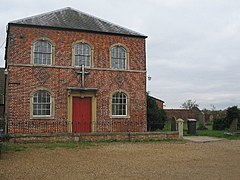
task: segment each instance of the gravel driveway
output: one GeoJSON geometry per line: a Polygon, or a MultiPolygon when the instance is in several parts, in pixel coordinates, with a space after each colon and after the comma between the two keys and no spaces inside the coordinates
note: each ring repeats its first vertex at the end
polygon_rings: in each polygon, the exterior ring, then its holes
{"type": "Polygon", "coordinates": [[[56,179],[65,179],[69,180],[74,179],[159,179],[234,179],[240,179],[240,140],[224,140],[224,141],[205,143],[194,143],[190,142],[184,143],[160,142],[144,143],[111,143],[99,144],[96,146],[85,148],[75,148],[71,149],[59,148],[53,150],[45,149],[36,149],[10,153],[5,153],[0,161],[0,180],[17,179],[47,179],[51,180],[56,179]]]}

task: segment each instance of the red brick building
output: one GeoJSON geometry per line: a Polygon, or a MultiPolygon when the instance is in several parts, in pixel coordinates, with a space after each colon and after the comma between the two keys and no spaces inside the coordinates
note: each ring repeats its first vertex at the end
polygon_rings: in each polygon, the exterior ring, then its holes
{"type": "Polygon", "coordinates": [[[162,100],[152,96],[149,96],[155,100],[159,109],[163,109],[164,105],[165,102],[162,100]]]}
{"type": "Polygon", "coordinates": [[[8,127],[8,133],[42,133],[67,132],[71,133],[100,132],[135,131],[146,131],[146,65],[145,42],[146,36],[103,20],[70,8],[65,8],[59,10],[10,22],[8,25],[7,35],[6,52],[5,58],[6,62],[7,80],[6,87],[6,110],[5,114],[8,127]]]}
{"type": "Polygon", "coordinates": [[[198,119],[198,115],[201,111],[197,108],[192,108],[194,109],[163,109],[166,111],[168,120],[171,120],[174,116],[176,119],[180,118],[186,121],[188,120],[186,119],[198,119]]]}

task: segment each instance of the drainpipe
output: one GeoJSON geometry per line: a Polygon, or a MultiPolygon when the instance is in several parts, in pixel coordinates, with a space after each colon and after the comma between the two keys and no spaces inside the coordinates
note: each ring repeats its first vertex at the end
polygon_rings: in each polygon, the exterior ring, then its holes
{"type": "Polygon", "coordinates": [[[4,73],[5,77],[4,88],[4,117],[5,125],[5,129],[4,131],[6,135],[8,132],[8,123],[7,119],[8,113],[6,112],[8,104],[7,98],[8,100],[7,93],[7,85],[8,79],[7,77],[9,72],[8,67],[7,56],[8,58],[8,48],[9,36],[10,26],[7,25],[6,28],[7,35],[6,39],[5,54],[5,58],[4,56],[5,62],[5,68],[4,73]]]}

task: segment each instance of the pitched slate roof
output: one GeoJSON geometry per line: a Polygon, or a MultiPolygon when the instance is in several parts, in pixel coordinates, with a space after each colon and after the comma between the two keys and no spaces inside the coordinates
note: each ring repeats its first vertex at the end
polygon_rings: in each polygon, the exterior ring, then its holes
{"type": "Polygon", "coordinates": [[[103,33],[116,34],[131,36],[135,36],[142,37],[146,38],[147,36],[120,26],[90,15],[74,9],[73,9],[69,7],[61,9],[42,14],[10,22],[9,24],[15,24],[26,25],[44,27],[60,28],[77,30],[103,33]]]}

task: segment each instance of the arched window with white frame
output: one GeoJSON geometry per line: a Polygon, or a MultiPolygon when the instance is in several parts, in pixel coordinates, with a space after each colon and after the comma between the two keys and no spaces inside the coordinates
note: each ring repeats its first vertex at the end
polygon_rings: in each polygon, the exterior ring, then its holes
{"type": "Polygon", "coordinates": [[[126,49],[122,46],[118,45],[111,47],[111,68],[116,69],[126,69],[127,67],[127,54],[126,49]]]}
{"type": "Polygon", "coordinates": [[[74,65],[77,66],[85,65],[85,67],[90,67],[91,65],[91,47],[86,43],[80,42],[82,43],[78,43],[74,45],[74,65]]]}
{"type": "Polygon", "coordinates": [[[128,104],[128,97],[125,93],[121,92],[117,92],[112,95],[112,103],[111,101],[112,107],[112,116],[127,116],[128,104]]]}
{"type": "Polygon", "coordinates": [[[45,40],[40,40],[36,41],[33,45],[33,64],[42,65],[51,65],[52,63],[52,45],[49,41],[45,40]]]}
{"type": "Polygon", "coordinates": [[[32,97],[32,113],[33,117],[50,117],[52,114],[52,104],[51,95],[48,91],[44,90],[38,90],[40,91],[35,92],[32,97]]]}

